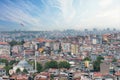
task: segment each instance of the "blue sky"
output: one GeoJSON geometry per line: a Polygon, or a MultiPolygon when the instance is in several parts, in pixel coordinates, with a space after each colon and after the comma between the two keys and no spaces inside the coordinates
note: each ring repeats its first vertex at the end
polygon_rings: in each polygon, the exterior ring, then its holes
{"type": "Polygon", "coordinates": [[[70,29],[74,29],[81,30],[86,28],[89,29],[96,28],[103,29],[108,27],[113,28],[119,28],[120,26],[120,0],[0,0],[0,30],[23,30],[59,30],[70,29]],[[21,25],[22,24],[24,25],[21,25]]]}

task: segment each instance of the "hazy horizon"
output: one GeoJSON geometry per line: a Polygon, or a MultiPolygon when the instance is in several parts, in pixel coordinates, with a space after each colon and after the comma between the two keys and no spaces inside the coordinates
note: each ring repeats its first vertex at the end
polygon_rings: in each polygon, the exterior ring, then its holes
{"type": "Polygon", "coordinates": [[[17,30],[34,31],[38,31],[45,30],[43,31],[59,30],[74,29],[76,30],[91,29],[95,28],[100,29],[104,29],[108,28],[113,29],[113,28],[120,29],[120,0],[0,0],[0,31],[10,31],[17,30]]]}

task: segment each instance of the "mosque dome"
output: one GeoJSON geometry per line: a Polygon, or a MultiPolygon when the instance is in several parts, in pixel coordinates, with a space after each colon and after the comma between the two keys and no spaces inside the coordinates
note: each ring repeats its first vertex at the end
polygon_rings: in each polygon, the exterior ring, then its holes
{"type": "Polygon", "coordinates": [[[21,60],[18,64],[17,66],[26,67],[31,67],[30,63],[29,65],[28,63],[25,59],[23,60],[21,60]]]}
{"type": "Polygon", "coordinates": [[[34,70],[33,71],[33,66],[28,63],[25,59],[24,59],[20,61],[17,65],[13,67],[14,72],[17,72],[15,71],[19,68],[22,72],[25,68],[28,72],[33,72],[34,70]]]}

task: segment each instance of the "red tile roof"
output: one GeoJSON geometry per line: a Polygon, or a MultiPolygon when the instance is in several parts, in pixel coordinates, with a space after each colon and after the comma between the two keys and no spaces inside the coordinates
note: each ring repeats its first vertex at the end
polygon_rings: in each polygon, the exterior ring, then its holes
{"type": "Polygon", "coordinates": [[[26,75],[13,75],[9,78],[11,79],[22,80],[28,80],[28,76],[26,75]]]}
{"type": "Polygon", "coordinates": [[[94,75],[94,77],[102,77],[102,74],[98,72],[95,72],[94,75]]]}
{"type": "Polygon", "coordinates": [[[6,42],[0,42],[0,45],[8,45],[8,43],[6,42]]]}
{"type": "Polygon", "coordinates": [[[39,42],[52,42],[52,40],[50,40],[42,38],[37,38],[36,40],[39,42]]]}
{"type": "Polygon", "coordinates": [[[120,72],[116,72],[115,74],[116,76],[120,76],[120,72]]]}

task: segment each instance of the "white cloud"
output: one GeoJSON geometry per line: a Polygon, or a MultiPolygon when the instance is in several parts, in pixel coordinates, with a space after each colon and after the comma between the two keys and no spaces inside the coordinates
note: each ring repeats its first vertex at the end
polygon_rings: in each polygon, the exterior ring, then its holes
{"type": "Polygon", "coordinates": [[[73,0],[59,0],[60,6],[61,12],[62,10],[62,14],[64,18],[64,19],[66,22],[70,22],[75,16],[76,13],[74,8],[73,5],[73,0]]]}
{"type": "Polygon", "coordinates": [[[22,22],[25,25],[29,27],[29,29],[33,30],[42,29],[65,29],[71,27],[71,28],[80,29],[84,27],[87,28],[91,28],[96,26],[112,25],[112,26],[116,25],[120,25],[120,9],[119,0],[81,0],[77,0],[78,3],[74,3],[75,0],[42,0],[42,4],[44,5],[44,9],[42,10],[41,11],[41,7],[34,4],[27,0],[23,1],[18,1],[17,5],[13,2],[8,0],[9,5],[5,4],[2,4],[2,8],[5,10],[0,10],[4,13],[0,13],[0,20],[1,20],[18,23],[18,24],[22,22]],[[118,4],[115,4],[116,3],[118,4]]]}
{"type": "Polygon", "coordinates": [[[100,0],[99,5],[104,8],[110,6],[112,4],[113,0],[100,0]]]}
{"type": "MultiPolygon", "coordinates": [[[[9,2],[11,5],[4,4],[3,6],[4,10],[5,8],[4,13],[1,13],[2,16],[0,18],[2,20],[11,22],[15,22],[19,24],[22,23],[26,26],[29,27],[27,26],[34,26],[37,28],[35,29],[39,29],[35,26],[40,26],[38,27],[42,26],[41,19],[38,17],[34,17],[28,13],[28,12],[24,10],[24,8],[13,4],[12,2],[9,2]]],[[[38,10],[37,7],[36,7],[33,5],[29,3],[30,5],[29,6],[25,4],[22,5],[27,7],[27,9],[32,9],[33,11],[34,8],[38,10]]],[[[39,14],[38,12],[37,14],[39,14]]],[[[30,27],[32,28],[34,27],[30,27]]]]}

